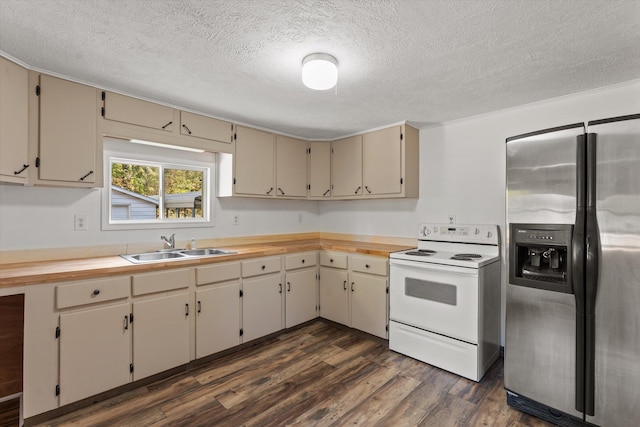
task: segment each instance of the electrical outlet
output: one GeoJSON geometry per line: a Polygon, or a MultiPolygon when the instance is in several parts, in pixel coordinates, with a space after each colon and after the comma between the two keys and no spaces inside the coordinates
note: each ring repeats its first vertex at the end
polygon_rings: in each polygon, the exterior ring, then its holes
{"type": "Polygon", "coordinates": [[[456,220],[456,216],[455,214],[451,214],[448,216],[448,220],[449,224],[455,224],[456,220]]]}
{"type": "Polygon", "coordinates": [[[87,231],[88,227],[87,226],[86,214],[75,214],[74,217],[74,230],[77,231],[87,231]]]}
{"type": "Polygon", "coordinates": [[[239,225],[239,215],[237,214],[233,216],[233,225],[239,225]]]}
{"type": "Polygon", "coordinates": [[[303,223],[303,215],[304,214],[300,213],[298,215],[298,223],[303,223]]]}

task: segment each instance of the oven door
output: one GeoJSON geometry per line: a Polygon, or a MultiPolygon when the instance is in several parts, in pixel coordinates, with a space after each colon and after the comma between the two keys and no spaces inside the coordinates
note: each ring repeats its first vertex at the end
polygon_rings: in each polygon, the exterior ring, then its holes
{"type": "Polygon", "coordinates": [[[390,319],[402,323],[474,344],[478,344],[478,269],[392,259],[390,263],[390,319]]]}

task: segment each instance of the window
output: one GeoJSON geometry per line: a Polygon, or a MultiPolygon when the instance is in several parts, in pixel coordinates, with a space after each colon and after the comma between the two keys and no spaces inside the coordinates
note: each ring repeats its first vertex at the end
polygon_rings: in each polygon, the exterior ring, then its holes
{"type": "Polygon", "coordinates": [[[210,178],[214,158],[212,153],[190,153],[159,147],[140,146],[123,141],[105,138],[104,150],[105,154],[105,184],[103,201],[103,229],[170,228],[189,226],[210,226],[210,178]]]}

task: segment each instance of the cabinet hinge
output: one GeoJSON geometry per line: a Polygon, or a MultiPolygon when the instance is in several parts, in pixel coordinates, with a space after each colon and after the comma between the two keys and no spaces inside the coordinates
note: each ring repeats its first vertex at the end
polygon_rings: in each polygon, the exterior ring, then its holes
{"type": "Polygon", "coordinates": [[[308,189],[309,190],[310,190],[311,186],[309,183],[307,187],[308,189]]]}
{"type": "Polygon", "coordinates": [[[386,293],[389,294],[389,288],[387,285],[386,289],[386,293]]]}
{"type": "Polygon", "coordinates": [[[101,116],[104,117],[105,117],[105,109],[103,106],[101,109],[101,116]]]}
{"type": "Polygon", "coordinates": [[[131,373],[135,372],[134,371],[134,365],[131,363],[129,367],[130,374],[131,373]]]}
{"type": "Polygon", "coordinates": [[[403,135],[401,132],[400,137],[401,142],[403,139],[403,135]]]}
{"type": "Polygon", "coordinates": [[[55,396],[59,396],[60,394],[60,386],[58,385],[56,385],[55,390],[55,396]]]}
{"type": "Polygon", "coordinates": [[[311,153],[311,149],[309,147],[307,150],[308,155],[309,154],[311,153]]]}
{"type": "Polygon", "coordinates": [[[56,327],[55,334],[55,338],[59,338],[61,333],[60,327],[56,327]]]}
{"type": "Polygon", "coordinates": [[[387,331],[389,331],[389,327],[387,324],[385,327],[386,332],[387,331]]]}
{"type": "Polygon", "coordinates": [[[40,159],[41,158],[37,157],[35,163],[35,165],[37,168],[40,167],[40,159]]]}
{"type": "Polygon", "coordinates": [[[107,92],[103,91],[101,93],[101,100],[104,101],[105,101],[106,97],[106,93],[107,92]]]}
{"type": "Polygon", "coordinates": [[[233,181],[234,186],[236,183],[236,179],[234,176],[233,181]]]}
{"type": "Polygon", "coordinates": [[[242,336],[243,336],[243,331],[242,327],[239,331],[239,335],[242,336]]]}
{"type": "Polygon", "coordinates": [[[240,290],[239,292],[239,296],[242,297],[243,297],[243,290],[240,290]]]}
{"type": "Polygon", "coordinates": [[[403,182],[403,178],[400,179],[400,183],[402,186],[403,182]]]}
{"type": "Polygon", "coordinates": [[[37,96],[40,96],[41,92],[41,90],[40,85],[37,85],[36,88],[35,92],[37,96]]]}
{"type": "Polygon", "coordinates": [[[129,322],[132,323],[133,323],[134,319],[134,317],[133,313],[130,313],[129,318],[129,322]]]}

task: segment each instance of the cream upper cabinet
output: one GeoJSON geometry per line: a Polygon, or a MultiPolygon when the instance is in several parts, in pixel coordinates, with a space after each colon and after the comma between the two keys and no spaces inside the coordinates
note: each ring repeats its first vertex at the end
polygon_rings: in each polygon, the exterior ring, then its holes
{"type": "Polygon", "coordinates": [[[78,186],[90,186],[101,183],[101,175],[97,169],[98,164],[96,160],[97,148],[96,124],[97,120],[97,91],[91,87],[42,74],[39,78],[39,84],[36,90],[39,100],[39,140],[36,163],[39,181],[54,181],[60,183],[73,183],[78,186]]]}
{"type": "Polygon", "coordinates": [[[184,135],[222,142],[231,143],[233,135],[233,125],[229,122],[188,112],[180,111],[180,133],[184,135]]]}
{"type": "Polygon", "coordinates": [[[363,134],[363,182],[365,195],[398,194],[401,192],[403,179],[402,174],[402,132],[400,126],[395,126],[388,128],[379,130],[363,134]]]}
{"type": "Polygon", "coordinates": [[[102,92],[103,101],[104,105],[102,114],[105,119],[125,123],[132,124],[158,130],[169,132],[174,132],[178,126],[175,122],[173,108],[150,102],[114,93],[110,92],[102,92]]]}
{"type": "Polygon", "coordinates": [[[331,196],[331,143],[327,142],[309,142],[309,185],[308,194],[309,198],[325,198],[329,199],[331,196]]]}
{"type": "Polygon", "coordinates": [[[234,195],[275,196],[275,134],[241,126],[237,126],[234,162],[234,195]]]}
{"type": "Polygon", "coordinates": [[[303,140],[277,135],[276,138],[276,195],[279,197],[307,197],[307,163],[308,151],[307,142],[303,140]]]}
{"type": "Polygon", "coordinates": [[[331,172],[332,194],[333,198],[356,198],[363,194],[362,183],[362,135],[358,135],[347,138],[331,142],[331,172]]]}
{"type": "Polygon", "coordinates": [[[32,165],[28,160],[28,70],[0,56],[0,181],[23,183],[27,180],[32,165]]]}

